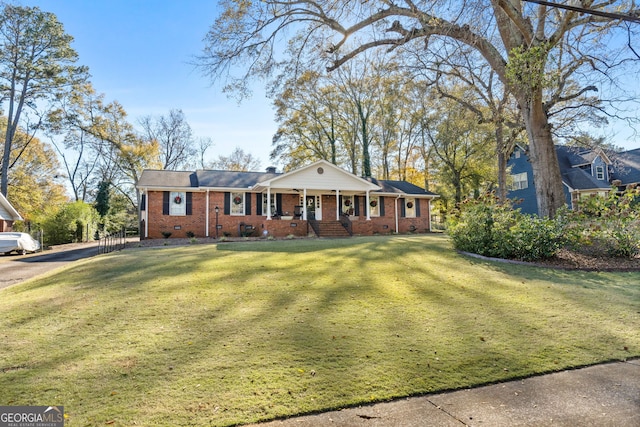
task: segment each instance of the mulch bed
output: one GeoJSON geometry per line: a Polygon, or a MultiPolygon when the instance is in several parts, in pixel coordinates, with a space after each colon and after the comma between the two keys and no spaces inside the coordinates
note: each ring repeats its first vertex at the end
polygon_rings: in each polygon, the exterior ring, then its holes
{"type": "Polygon", "coordinates": [[[537,263],[546,266],[573,270],[596,271],[640,271],[640,257],[628,258],[622,258],[592,255],[588,255],[571,251],[562,248],[554,258],[537,263]]]}

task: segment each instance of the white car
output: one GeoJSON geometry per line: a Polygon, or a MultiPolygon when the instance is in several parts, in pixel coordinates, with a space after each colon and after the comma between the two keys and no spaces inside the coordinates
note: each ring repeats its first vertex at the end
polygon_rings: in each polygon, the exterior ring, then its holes
{"type": "Polygon", "coordinates": [[[37,252],[40,248],[40,243],[31,237],[28,233],[14,232],[0,232],[0,253],[7,255],[14,251],[24,255],[28,252],[37,252]]]}

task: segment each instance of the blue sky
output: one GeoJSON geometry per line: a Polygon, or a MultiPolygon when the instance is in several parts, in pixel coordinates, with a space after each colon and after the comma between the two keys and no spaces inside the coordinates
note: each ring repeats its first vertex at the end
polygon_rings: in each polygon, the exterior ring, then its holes
{"type": "Polygon", "coordinates": [[[260,159],[264,169],[271,164],[268,157],[271,147],[271,139],[277,128],[271,103],[265,97],[263,88],[257,87],[252,98],[240,104],[228,98],[193,66],[194,57],[200,54],[204,45],[203,39],[216,16],[216,0],[18,0],[24,6],[39,6],[43,11],[52,12],[64,26],[66,32],[75,38],[73,46],[79,55],[79,64],[89,66],[94,88],[105,95],[106,101],[119,101],[130,116],[130,121],[137,126],[139,117],[166,115],[172,109],[182,109],[195,137],[210,137],[215,145],[206,153],[210,159],[229,154],[238,147],[260,159]]]}

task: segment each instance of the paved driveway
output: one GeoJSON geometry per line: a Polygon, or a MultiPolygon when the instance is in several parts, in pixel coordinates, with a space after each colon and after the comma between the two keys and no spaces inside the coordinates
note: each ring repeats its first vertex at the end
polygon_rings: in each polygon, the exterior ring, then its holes
{"type": "Polygon", "coordinates": [[[19,255],[0,255],[0,289],[2,289],[40,275],[77,260],[97,255],[98,253],[98,246],[97,242],[92,242],[59,246],[51,250],[36,254],[23,256],[19,255]]]}

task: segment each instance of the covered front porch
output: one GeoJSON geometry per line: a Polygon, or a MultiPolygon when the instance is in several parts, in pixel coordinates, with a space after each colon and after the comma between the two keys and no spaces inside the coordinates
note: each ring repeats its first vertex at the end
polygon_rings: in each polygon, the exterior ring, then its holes
{"type": "MultiPolygon", "coordinates": [[[[267,222],[277,220],[300,220],[311,226],[315,234],[321,235],[320,222],[325,226],[333,223],[342,225],[348,233],[352,235],[351,218],[356,213],[354,208],[357,197],[363,201],[364,206],[369,206],[372,191],[381,190],[379,186],[345,171],[326,161],[320,161],[304,168],[257,183],[252,190],[262,192],[263,198],[262,206],[267,222]]],[[[362,213],[363,219],[367,221],[371,220],[370,209],[362,209],[358,216],[362,213]]],[[[334,231],[339,232],[341,227],[337,227],[334,231]]]]}
{"type": "Polygon", "coordinates": [[[261,192],[262,197],[260,209],[266,220],[265,228],[281,228],[276,225],[270,226],[269,222],[278,220],[303,221],[312,228],[315,233],[320,236],[332,229],[338,231],[334,224],[339,224],[350,234],[399,233],[408,231],[424,232],[429,231],[429,204],[433,195],[413,186],[425,194],[407,194],[400,189],[378,181],[358,177],[341,169],[326,161],[320,161],[303,168],[256,184],[251,190],[261,192]],[[421,212],[427,214],[421,218],[421,212]]]}

